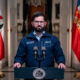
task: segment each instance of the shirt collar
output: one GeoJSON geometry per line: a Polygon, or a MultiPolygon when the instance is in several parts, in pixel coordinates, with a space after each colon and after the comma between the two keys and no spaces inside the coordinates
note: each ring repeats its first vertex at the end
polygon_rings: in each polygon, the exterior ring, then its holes
{"type": "Polygon", "coordinates": [[[42,32],[41,37],[38,36],[34,30],[33,35],[36,36],[36,37],[39,41],[40,39],[43,35],[44,33],[45,35],[45,31],[42,32]]]}
{"type": "MultiPolygon", "coordinates": [[[[33,33],[33,34],[37,36],[38,36],[34,30],[33,33]]],[[[42,35],[46,32],[44,30],[41,35],[42,35]]]]}

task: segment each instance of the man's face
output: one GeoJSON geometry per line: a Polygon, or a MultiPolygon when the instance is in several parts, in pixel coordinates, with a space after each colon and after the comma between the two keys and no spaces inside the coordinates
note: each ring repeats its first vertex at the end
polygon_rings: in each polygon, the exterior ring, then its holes
{"type": "Polygon", "coordinates": [[[34,21],[31,22],[33,23],[31,23],[35,31],[40,32],[41,32],[45,29],[47,22],[45,21],[43,16],[37,16],[39,17],[35,17],[34,21]]]}

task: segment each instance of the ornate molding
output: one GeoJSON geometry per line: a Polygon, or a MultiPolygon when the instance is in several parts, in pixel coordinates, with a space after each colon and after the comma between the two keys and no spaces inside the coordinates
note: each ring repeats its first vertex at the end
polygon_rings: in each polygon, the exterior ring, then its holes
{"type": "Polygon", "coordinates": [[[38,6],[46,4],[46,0],[26,0],[26,2],[28,5],[32,5],[37,7],[38,6]]]}

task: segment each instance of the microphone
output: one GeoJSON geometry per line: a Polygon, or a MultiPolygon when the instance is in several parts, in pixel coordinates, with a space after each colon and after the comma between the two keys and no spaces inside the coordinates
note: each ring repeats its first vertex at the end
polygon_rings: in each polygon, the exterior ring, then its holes
{"type": "Polygon", "coordinates": [[[46,53],[46,48],[44,47],[42,47],[42,50],[44,59],[45,59],[46,53]]]}
{"type": "Polygon", "coordinates": [[[36,60],[38,53],[38,47],[36,45],[33,49],[35,58],[36,60]]]}

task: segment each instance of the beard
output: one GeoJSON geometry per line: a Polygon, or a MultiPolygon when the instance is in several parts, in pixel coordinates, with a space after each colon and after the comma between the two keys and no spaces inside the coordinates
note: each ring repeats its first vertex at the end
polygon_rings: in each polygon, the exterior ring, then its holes
{"type": "Polygon", "coordinates": [[[34,30],[37,32],[42,32],[46,30],[45,27],[44,27],[40,29],[33,27],[33,31],[34,30]]]}

